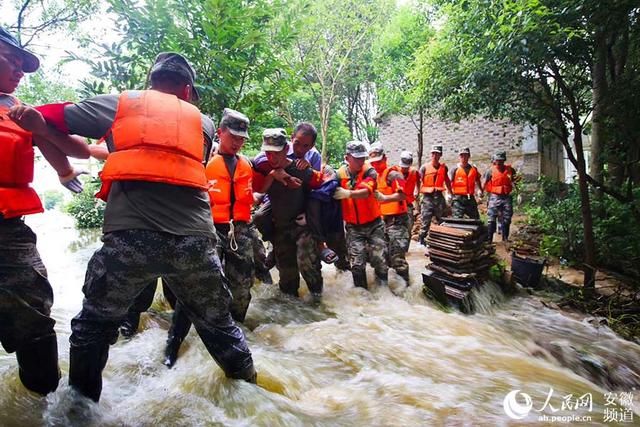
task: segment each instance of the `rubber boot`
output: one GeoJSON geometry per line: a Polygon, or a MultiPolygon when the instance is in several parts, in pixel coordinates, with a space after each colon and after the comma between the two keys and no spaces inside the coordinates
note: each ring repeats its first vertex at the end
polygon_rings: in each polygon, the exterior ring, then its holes
{"type": "Polygon", "coordinates": [[[174,335],[168,337],[167,342],[165,349],[165,358],[163,364],[169,368],[172,368],[175,364],[177,360],[180,347],[181,347],[182,339],[174,335]]]}
{"type": "Polygon", "coordinates": [[[52,334],[24,345],[16,351],[16,355],[19,366],[19,376],[24,386],[28,389],[43,396],[56,390],[61,375],[58,364],[58,352],[56,336],[52,334]]]}
{"type": "Polygon", "coordinates": [[[364,271],[357,271],[352,269],[352,275],[355,287],[359,287],[361,288],[368,289],[366,276],[366,272],[364,271]]]}
{"type": "Polygon", "coordinates": [[[504,242],[508,241],[510,230],[510,223],[508,223],[505,221],[503,221],[502,224],[502,241],[504,242]]]}
{"type": "Polygon", "coordinates": [[[134,336],[137,332],[139,324],[141,313],[136,311],[129,311],[126,316],[119,328],[119,331],[122,336],[126,338],[130,338],[134,336]]]}
{"type": "Polygon", "coordinates": [[[487,241],[491,244],[493,240],[493,236],[496,231],[496,222],[494,221],[492,221],[488,223],[488,232],[487,241]]]}
{"type": "Polygon", "coordinates": [[[405,281],[406,285],[406,286],[410,286],[410,278],[408,269],[403,271],[397,271],[398,275],[405,281]]]}
{"type": "Polygon", "coordinates": [[[70,352],[69,385],[81,394],[97,402],[98,402],[101,394],[102,384],[102,372],[108,359],[109,346],[106,342],[82,347],[71,345],[70,352]]]}

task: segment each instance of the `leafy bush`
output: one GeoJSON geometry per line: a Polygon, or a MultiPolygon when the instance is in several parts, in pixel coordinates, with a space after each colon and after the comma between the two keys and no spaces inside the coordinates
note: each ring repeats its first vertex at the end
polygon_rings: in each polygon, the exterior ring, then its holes
{"type": "Polygon", "coordinates": [[[43,193],[44,206],[46,210],[50,210],[55,208],[57,206],[62,202],[64,197],[61,191],[55,190],[48,190],[43,193]]]}
{"type": "MultiPolygon", "coordinates": [[[[582,263],[584,251],[583,240],[583,228],[579,190],[577,184],[568,185],[541,178],[539,188],[526,208],[530,223],[541,229],[545,236],[541,243],[541,252],[545,255],[563,257],[574,263],[582,263]]],[[[640,279],[640,225],[634,218],[629,206],[606,195],[597,198],[591,195],[597,261],[598,265],[640,279]]],[[[636,198],[640,197],[640,189],[636,189],[636,198]]]]}
{"type": "Polygon", "coordinates": [[[84,180],[84,190],[81,194],[74,195],[73,199],[65,206],[65,211],[74,217],[77,228],[83,229],[101,227],[103,223],[105,206],[104,202],[94,197],[94,195],[100,187],[100,180],[95,179],[84,180]]]}

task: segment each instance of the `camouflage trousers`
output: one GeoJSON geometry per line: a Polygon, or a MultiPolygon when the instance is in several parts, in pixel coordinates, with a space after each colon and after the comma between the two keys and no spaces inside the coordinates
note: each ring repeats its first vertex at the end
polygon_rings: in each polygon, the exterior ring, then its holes
{"type": "Polygon", "coordinates": [[[304,279],[310,292],[314,294],[321,294],[323,289],[323,280],[321,272],[321,262],[318,244],[307,227],[293,224],[287,227],[276,227],[272,240],[277,267],[280,276],[279,287],[282,292],[297,297],[301,274],[304,279]]]}
{"type": "Polygon", "coordinates": [[[388,260],[389,267],[394,269],[400,276],[408,280],[409,274],[409,267],[406,258],[406,254],[409,248],[410,240],[408,226],[409,219],[407,214],[384,216],[385,230],[385,234],[388,244],[388,260]]]}
{"type": "Polygon", "coordinates": [[[411,240],[412,234],[415,221],[415,209],[413,201],[412,203],[407,203],[407,207],[408,225],[407,225],[409,236],[409,240],[411,240]]]}
{"type": "Polygon", "coordinates": [[[442,192],[435,192],[433,193],[422,193],[421,210],[421,216],[422,228],[420,234],[420,240],[426,238],[430,228],[434,215],[438,223],[442,222],[442,218],[445,210],[445,200],[442,192]]]}
{"type": "Polygon", "coordinates": [[[386,281],[388,278],[388,271],[387,256],[388,252],[386,239],[384,225],[381,219],[377,219],[369,223],[360,225],[346,223],[346,228],[347,246],[350,259],[352,273],[355,286],[367,288],[366,279],[366,266],[367,258],[374,269],[377,278],[386,281]]]}
{"type": "Polygon", "coordinates": [[[0,341],[7,352],[12,353],[29,343],[49,336],[55,336],[54,327],[55,321],[49,316],[53,302],[53,292],[47,277],[47,273],[36,247],[36,237],[32,230],[20,219],[0,220],[0,341]]]}
{"type": "Polygon", "coordinates": [[[83,288],[84,297],[82,310],[71,322],[72,333],[71,338],[69,384],[83,394],[97,401],[102,388],[101,373],[107,361],[109,345],[117,341],[118,327],[135,299],[151,281],[158,277],[166,278],[169,286],[195,327],[209,352],[228,377],[240,379],[250,379],[255,373],[251,354],[242,331],[234,322],[229,312],[231,297],[212,239],[205,236],[180,236],[149,230],[128,230],[107,233],[103,237],[103,246],[94,254],[89,262],[83,288]]]}
{"type": "Polygon", "coordinates": [[[454,195],[452,201],[452,216],[455,218],[464,218],[465,215],[469,217],[469,218],[478,219],[480,218],[478,208],[477,201],[473,195],[468,196],[462,195],[454,195]]]}
{"type": "Polygon", "coordinates": [[[249,230],[251,234],[253,245],[254,272],[255,278],[263,282],[271,284],[272,280],[270,273],[270,269],[266,266],[267,256],[265,246],[256,227],[253,223],[249,223],[249,230]]]}
{"type": "Polygon", "coordinates": [[[510,224],[513,214],[513,210],[512,195],[498,195],[492,193],[489,197],[487,214],[490,222],[494,222],[495,224],[497,218],[501,217],[503,223],[510,224]]]}

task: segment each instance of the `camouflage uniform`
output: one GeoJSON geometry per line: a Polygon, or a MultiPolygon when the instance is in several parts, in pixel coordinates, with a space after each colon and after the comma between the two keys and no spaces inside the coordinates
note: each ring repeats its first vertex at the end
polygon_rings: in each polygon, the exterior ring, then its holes
{"type": "Polygon", "coordinates": [[[462,218],[466,215],[470,218],[479,219],[479,214],[477,202],[473,195],[469,196],[463,195],[454,195],[452,201],[452,216],[455,218],[462,218]]]}
{"type": "Polygon", "coordinates": [[[280,275],[279,287],[282,292],[297,297],[301,273],[311,293],[318,295],[322,293],[323,287],[323,280],[321,272],[321,263],[317,240],[314,239],[308,227],[293,224],[288,227],[276,227],[273,238],[273,244],[277,268],[280,275]]]}
{"type": "Polygon", "coordinates": [[[398,215],[388,215],[384,217],[385,227],[385,233],[388,243],[389,268],[393,268],[407,283],[409,280],[409,267],[405,257],[409,247],[410,240],[408,226],[409,219],[407,213],[398,215]]]}
{"type": "Polygon", "coordinates": [[[57,360],[57,343],[54,328],[55,321],[49,316],[53,300],[53,292],[47,277],[47,273],[36,247],[36,236],[22,220],[17,218],[4,220],[0,217],[0,342],[8,353],[16,352],[19,365],[19,373],[22,383],[31,390],[43,394],[56,390],[60,376],[57,360]]]}
{"type": "Polygon", "coordinates": [[[241,329],[236,326],[229,312],[231,297],[226,280],[221,271],[220,261],[214,249],[214,242],[206,236],[181,236],[150,230],[126,230],[105,233],[102,248],[96,251],[89,262],[83,292],[85,296],[82,310],[72,321],[69,382],[84,395],[98,401],[101,388],[101,373],[107,361],[109,345],[116,341],[118,327],[136,296],[156,277],[166,277],[173,292],[194,324],[207,349],[228,377],[240,379],[248,378],[255,374],[252,358],[241,329]]]}
{"type": "Polygon", "coordinates": [[[427,235],[430,227],[433,215],[438,223],[441,223],[445,208],[445,200],[442,192],[435,192],[433,193],[425,193],[422,195],[421,210],[421,214],[422,228],[420,234],[420,240],[424,239],[427,235]]]}
{"type": "Polygon", "coordinates": [[[496,222],[498,218],[501,218],[501,225],[504,241],[508,237],[510,225],[513,213],[513,208],[512,197],[510,194],[506,195],[500,195],[491,193],[489,196],[487,213],[489,226],[489,235],[491,238],[496,230],[496,222]]]}
{"type": "MultiPolygon", "coordinates": [[[[410,242],[412,236],[414,223],[415,223],[415,211],[414,204],[412,201],[411,203],[407,203],[407,210],[408,222],[407,227],[409,235],[409,240],[410,242]]],[[[407,247],[407,252],[408,250],[408,245],[407,247]]]]}
{"type": "Polygon", "coordinates": [[[269,284],[273,283],[269,268],[267,266],[267,256],[265,247],[257,228],[252,221],[249,225],[249,231],[250,231],[253,243],[254,272],[257,279],[264,283],[269,284]]]}
{"type": "Polygon", "coordinates": [[[360,225],[346,223],[346,232],[348,249],[351,265],[351,269],[355,286],[367,288],[366,276],[365,269],[368,255],[369,261],[375,271],[377,279],[386,282],[388,278],[388,269],[387,258],[388,252],[383,223],[381,219],[377,219],[369,223],[360,225]]]}

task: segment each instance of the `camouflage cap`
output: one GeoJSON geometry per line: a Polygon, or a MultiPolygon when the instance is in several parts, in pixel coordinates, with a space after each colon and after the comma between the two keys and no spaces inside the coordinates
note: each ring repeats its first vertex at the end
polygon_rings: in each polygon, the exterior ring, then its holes
{"type": "Polygon", "coordinates": [[[400,166],[403,167],[409,167],[412,165],[413,161],[413,156],[412,152],[406,150],[401,152],[400,157],[400,166]]]}
{"type": "Polygon", "coordinates": [[[459,154],[466,154],[471,155],[469,147],[464,147],[459,150],[459,154]]]}
{"type": "Polygon", "coordinates": [[[150,79],[153,79],[154,75],[165,72],[172,73],[181,77],[192,87],[193,99],[195,101],[199,100],[199,94],[195,86],[196,75],[195,71],[185,57],[178,53],[174,52],[162,52],[156,56],[154,63],[149,73],[150,79]]]}
{"type": "Polygon", "coordinates": [[[369,156],[369,160],[372,162],[376,162],[382,160],[385,154],[385,152],[383,148],[381,143],[377,142],[372,144],[371,144],[368,151],[369,156]]]}
{"type": "Polygon", "coordinates": [[[431,152],[432,153],[436,153],[443,154],[443,149],[442,145],[432,145],[431,152]]]}
{"type": "Polygon", "coordinates": [[[263,142],[261,148],[263,152],[271,151],[274,152],[281,151],[287,146],[288,142],[287,134],[285,130],[281,128],[272,128],[263,130],[263,142]]]}
{"type": "Polygon", "coordinates": [[[368,155],[368,147],[366,143],[359,141],[351,141],[346,144],[346,154],[350,155],[356,158],[366,158],[368,155]]]}
{"type": "Polygon", "coordinates": [[[493,160],[499,160],[506,161],[507,156],[505,151],[499,151],[495,153],[493,157],[493,160]]]}
{"type": "Polygon", "coordinates": [[[26,73],[30,73],[35,72],[39,68],[40,62],[38,58],[33,54],[22,47],[15,37],[14,37],[9,33],[2,27],[0,27],[0,42],[3,42],[19,52],[22,57],[23,62],[22,65],[22,71],[26,73]]]}
{"type": "Polygon", "coordinates": [[[219,129],[228,129],[231,134],[245,138],[249,138],[248,129],[250,122],[247,116],[240,112],[229,108],[225,108],[219,125],[219,129]]]}

